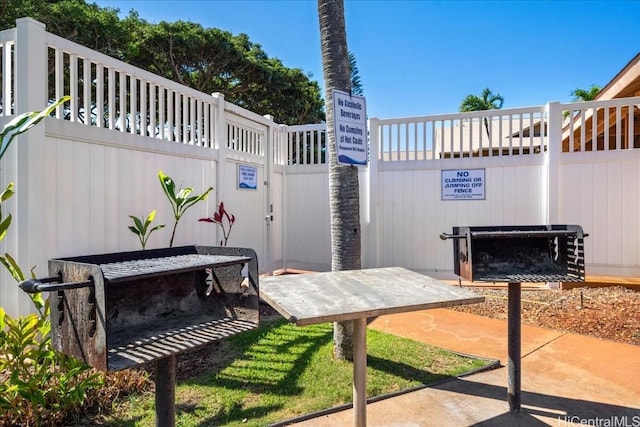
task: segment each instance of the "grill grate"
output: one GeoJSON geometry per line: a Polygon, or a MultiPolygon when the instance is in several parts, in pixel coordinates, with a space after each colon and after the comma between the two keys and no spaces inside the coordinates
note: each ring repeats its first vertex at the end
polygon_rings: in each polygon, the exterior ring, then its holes
{"type": "Polygon", "coordinates": [[[251,258],[247,257],[193,254],[182,255],[126,261],[113,263],[101,264],[100,267],[105,278],[110,282],[114,283],[120,281],[138,279],[165,274],[173,274],[191,271],[200,270],[211,266],[222,267],[226,265],[233,265],[243,261],[249,262],[251,258]]]}
{"type": "Polygon", "coordinates": [[[511,275],[502,275],[497,277],[483,276],[474,279],[475,281],[494,282],[503,282],[526,283],[555,282],[580,282],[584,281],[582,277],[575,275],[566,275],[560,274],[556,275],[550,274],[537,275],[533,274],[515,274],[511,275]]]}
{"type": "Polygon", "coordinates": [[[251,330],[257,327],[255,322],[230,318],[225,318],[188,326],[163,333],[158,333],[145,338],[140,338],[124,345],[115,345],[108,351],[108,362],[111,370],[120,370],[155,360],[159,358],[188,351],[209,343],[214,342],[233,335],[251,330]]]}

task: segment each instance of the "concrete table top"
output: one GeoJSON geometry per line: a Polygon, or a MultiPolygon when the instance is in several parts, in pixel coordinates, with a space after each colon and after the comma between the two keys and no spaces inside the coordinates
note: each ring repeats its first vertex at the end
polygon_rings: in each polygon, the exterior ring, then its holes
{"type": "Polygon", "coordinates": [[[396,313],[484,302],[484,297],[476,294],[469,290],[449,285],[428,276],[400,267],[399,267],[275,276],[260,278],[260,296],[289,321],[300,326],[326,322],[352,320],[396,313]]]}

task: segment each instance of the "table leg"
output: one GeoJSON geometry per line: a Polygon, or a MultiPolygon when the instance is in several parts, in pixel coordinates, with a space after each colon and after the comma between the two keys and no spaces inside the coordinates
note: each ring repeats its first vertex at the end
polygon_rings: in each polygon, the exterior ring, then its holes
{"type": "Polygon", "coordinates": [[[353,335],[353,367],[354,371],[353,386],[353,395],[354,427],[366,427],[366,406],[367,402],[366,389],[366,376],[367,360],[366,337],[367,319],[363,318],[354,320],[353,335]]]}
{"type": "Polygon", "coordinates": [[[508,286],[508,400],[510,411],[517,412],[521,409],[521,283],[509,283],[508,286]]]}

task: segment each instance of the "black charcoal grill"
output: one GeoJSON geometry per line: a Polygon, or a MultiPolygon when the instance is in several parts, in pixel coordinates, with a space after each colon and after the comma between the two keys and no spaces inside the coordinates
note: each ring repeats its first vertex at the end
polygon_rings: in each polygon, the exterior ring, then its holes
{"type": "Polygon", "coordinates": [[[56,349],[103,371],[117,371],[152,361],[156,361],[156,401],[157,425],[174,425],[175,383],[175,355],[193,350],[221,339],[256,328],[259,323],[259,289],[257,256],[252,249],[202,246],[180,247],[53,259],[49,261],[49,277],[21,282],[20,287],[27,292],[50,291],[52,343],[56,349]]]}
{"type": "Polygon", "coordinates": [[[453,239],[454,261],[454,273],[469,281],[490,282],[577,282],[584,281],[584,235],[581,227],[577,225],[544,225],[540,226],[493,226],[453,227],[453,234],[441,234],[442,239],[453,239]]]}
{"type": "Polygon", "coordinates": [[[454,272],[462,278],[472,282],[508,282],[508,400],[511,411],[519,411],[521,407],[520,363],[521,359],[521,282],[583,282],[585,276],[584,253],[584,233],[580,225],[521,225],[517,226],[465,226],[453,227],[452,234],[443,233],[439,236],[444,240],[453,239],[454,272]]]}

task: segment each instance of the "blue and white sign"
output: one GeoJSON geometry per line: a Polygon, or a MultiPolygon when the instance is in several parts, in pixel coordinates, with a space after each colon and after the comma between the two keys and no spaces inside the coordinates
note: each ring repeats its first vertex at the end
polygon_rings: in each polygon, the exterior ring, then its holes
{"type": "Polygon", "coordinates": [[[238,189],[251,189],[253,190],[257,189],[258,176],[257,171],[257,167],[239,164],[238,167],[238,189]]]}
{"type": "Polygon", "coordinates": [[[366,102],[364,97],[356,96],[345,92],[334,90],[333,92],[334,122],[338,163],[350,165],[367,165],[368,152],[367,141],[366,106],[366,102]]]}
{"type": "Polygon", "coordinates": [[[462,170],[441,170],[441,200],[485,200],[485,169],[466,169],[462,170]]]}

